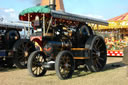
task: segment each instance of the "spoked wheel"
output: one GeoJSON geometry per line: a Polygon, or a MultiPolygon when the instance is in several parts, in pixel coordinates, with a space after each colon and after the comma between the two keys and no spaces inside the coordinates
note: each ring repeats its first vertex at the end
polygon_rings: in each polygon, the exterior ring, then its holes
{"type": "Polygon", "coordinates": [[[57,76],[61,79],[64,79],[71,78],[74,71],[74,62],[72,54],[68,51],[62,51],[57,55],[56,59],[55,68],[57,76]]]}
{"type": "Polygon", "coordinates": [[[35,47],[33,43],[30,41],[26,39],[20,39],[22,40],[18,40],[15,44],[13,48],[14,52],[14,63],[15,63],[17,67],[22,68],[26,68],[27,67],[27,63],[29,55],[34,51],[35,51],[35,47]]]}
{"type": "Polygon", "coordinates": [[[43,76],[46,72],[47,71],[43,66],[44,63],[46,62],[45,55],[43,52],[39,51],[34,51],[30,56],[28,60],[28,63],[27,67],[31,75],[35,77],[43,76]]]}
{"type": "Polygon", "coordinates": [[[103,38],[99,36],[91,36],[87,42],[86,43],[85,48],[88,48],[89,50],[88,55],[89,53],[88,57],[89,55],[90,59],[86,61],[87,64],[90,71],[94,72],[101,71],[104,67],[106,64],[107,56],[107,52],[105,43],[103,38]]]}

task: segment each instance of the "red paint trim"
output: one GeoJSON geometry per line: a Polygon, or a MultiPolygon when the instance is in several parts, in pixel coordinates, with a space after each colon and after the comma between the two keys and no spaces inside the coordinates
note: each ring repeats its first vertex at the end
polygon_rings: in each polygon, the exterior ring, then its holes
{"type": "Polygon", "coordinates": [[[107,56],[123,56],[124,55],[122,50],[108,50],[107,52],[107,56]]]}

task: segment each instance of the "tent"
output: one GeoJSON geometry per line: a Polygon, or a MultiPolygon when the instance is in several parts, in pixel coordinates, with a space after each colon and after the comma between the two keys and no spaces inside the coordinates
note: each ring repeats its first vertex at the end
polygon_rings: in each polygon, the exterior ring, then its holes
{"type": "Polygon", "coordinates": [[[121,15],[108,20],[109,24],[110,23],[109,27],[114,28],[122,29],[123,28],[128,28],[128,13],[123,14],[121,15]]]}
{"type": "MultiPolygon", "coordinates": [[[[107,20],[109,24],[108,26],[104,26],[100,25],[98,26],[94,26],[94,30],[106,31],[119,30],[127,30],[128,26],[128,12],[126,13],[121,15],[108,20],[107,20]]],[[[124,31],[127,32],[128,34],[128,31],[124,31]]],[[[123,31],[123,33],[124,33],[124,32],[123,31]]]]}

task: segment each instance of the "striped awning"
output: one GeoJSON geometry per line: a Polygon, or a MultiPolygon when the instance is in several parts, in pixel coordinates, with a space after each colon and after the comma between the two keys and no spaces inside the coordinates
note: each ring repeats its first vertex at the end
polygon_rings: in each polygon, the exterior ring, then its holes
{"type": "Polygon", "coordinates": [[[121,15],[108,20],[109,21],[126,21],[127,20],[128,22],[128,12],[126,13],[121,15]]]}
{"type": "Polygon", "coordinates": [[[104,29],[108,30],[112,30],[119,29],[128,28],[128,12],[126,13],[121,15],[108,20],[109,25],[108,26],[104,26],[98,27],[102,30],[104,30],[104,29]]]}

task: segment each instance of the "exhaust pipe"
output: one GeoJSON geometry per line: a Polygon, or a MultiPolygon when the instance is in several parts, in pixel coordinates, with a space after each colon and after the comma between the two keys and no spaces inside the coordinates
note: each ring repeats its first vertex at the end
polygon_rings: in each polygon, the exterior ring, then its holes
{"type": "Polygon", "coordinates": [[[49,0],[49,5],[52,10],[56,10],[56,0],[49,0]]]}

